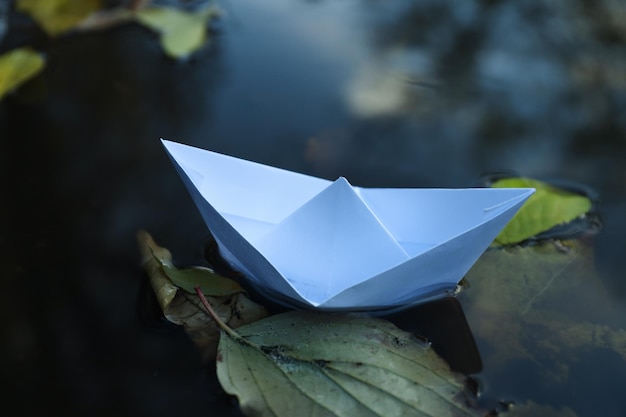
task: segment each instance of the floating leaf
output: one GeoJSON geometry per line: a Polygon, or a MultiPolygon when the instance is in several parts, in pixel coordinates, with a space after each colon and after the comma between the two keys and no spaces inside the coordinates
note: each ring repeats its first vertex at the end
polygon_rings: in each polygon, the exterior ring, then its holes
{"type": "Polygon", "coordinates": [[[201,10],[193,12],[188,12],[168,7],[152,7],[139,10],[136,15],[138,21],[156,32],[160,33],[161,43],[164,50],[167,55],[173,58],[180,58],[185,57],[196,51],[205,43],[207,36],[207,26],[209,21],[217,15],[217,9],[209,6],[201,10]]]}
{"type": "MultiPolygon", "coordinates": [[[[150,283],[160,305],[164,315],[170,322],[183,326],[202,354],[205,361],[214,359],[219,338],[219,330],[215,323],[208,315],[196,295],[191,295],[184,291],[179,291],[179,287],[174,284],[164,270],[164,264],[170,273],[176,270],[173,266],[171,253],[165,248],[158,246],[147,232],[141,230],[138,234],[138,240],[143,259],[144,267],[150,278],[150,283]]],[[[248,299],[244,293],[239,291],[220,296],[208,296],[207,298],[220,318],[231,327],[235,328],[260,319],[267,316],[267,311],[261,306],[248,299]]],[[[206,293],[210,295],[215,292],[222,292],[221,288],[216,289],[209,284],[204,286],[206,293]]],[[[234,281],[230,285],[233,289],[237,285],[234,281]]],[[[220,277],[223,281],[228,279],[220,277]]]]}
{"type": "Polygon", "coordinates": [[[73,28],[90,15],[101,8],[102,4],[101,0],[17,0],[16,9],[29,15],[42,26],[49,36],[56,36],[73,28]]]}
{"type": "Polygon", "coordinates": [[[235,281],[217,274],[210,268],[198,266],[182,269],[176,268],[172,263],[171,253],[167,249],[159,247],[155,244],[150,235],[142,231],[140,234],[140,240],[146,241],[147,249],[152,251],[153,258],[160,264],[160,268],[167,276],[173,285],[192,294],[196,293],[195,287],[200,287],[204,295],[211,296],[226,296],[235,294],[243,291],[242,287],[235,281]]]}
{"type": "Polygon", "coordinates": [[[36,75],[44,68],[44,59],[40,54],[28,48],[21,48],[9,52],[0,56],[0,98],[4,97],[6,94],[36,75]]]}
{"type": "Polygon", "coordinates": [[[560,189],[539,181],[525,178],[506,178],[494,182],[490,187],[501,188],[517,187],[528,188],[533,188],[537,190],[496,238],[495,242],[502,245],[515,244],[535,236],[558,225],[569,222],[586,213],[591,209],[592,203],[589,198],[560,189]]]}
{"type": "Polygon", "coordinates": [[[447,365],[428,344],[399,329],[388,321],[371,318],[296,311],[276,315],[239,328],[236,333],[229,331],[223,332],[220,341],[217,365],[218,378],[226,392],[237,396],[244,412],[251,415],[286,417],[303,415],[310,416],[476,416],[483,415],[471,405],[473,399],[466,386],[464,377],[451,371],[447,365]]]}
{"type": "Polygon", "coordinates": [[[223,296],[235,294],[244,291],[237,282],[219,275],[209,268],[196,266],[184,269],[179,269],[166,264],[162,265],[163,270],[173,283],[178,287],[190,293],[195,293],[194,288],[200,287],[204,294],[212,296],[223,296]]]}
{"type": "Polygon", "coordinates": [[[117,7],[113,8],[99,10],[91,14],[74,27],[75,30],[82,31],[97,31],[120,25],[135,19],[135,15],[134,11],[124,7],[117,7]]]}

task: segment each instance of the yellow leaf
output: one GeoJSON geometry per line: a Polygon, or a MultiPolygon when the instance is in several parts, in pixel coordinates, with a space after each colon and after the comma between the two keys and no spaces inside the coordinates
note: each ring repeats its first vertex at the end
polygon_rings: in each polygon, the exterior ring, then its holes
{"type": "Polygon", "coordinates": [[[44,65],[44,59],[40,54],[28,48],[21,48],[9,52],[0,56],[0,99],[9,92],[33,77],[43,69],[44,65]]]}
{"type": "Polygon", "coordinates": [[[588,197],[570,192],[533,179],[523,178],[506,178],[494,182],[491,186],[495,188],[520,187],[534,187],[536,191],[496,238],[496,243],[503,245],[518,243],[546,231],[555,226],[570,222],[588,212],[592,206],[592,202],[588,197]]]}
{"type": "Polygon", "coordinates": [[[164,7],[153,7],[140,10],[137,13],[137,20],[145,26],[160,34],[161,43],[164,50],[167,55],[173,58],[180,58],[185,57],[196,51],[205,43],[207,35],[207,25],[209,20],[216,15],[216,9],[213,7],[208,7],[202,10],[195,12],[186,12],[174,8],[164,7]]]}
{"type": "Polygon", "coordinates": [[[98,10],[102,7],[101,0],[17,0],[16,7],[18,11],[23,12],[29,15],[42,26],[49,36],[56,36],[71,29],[94,12],[98,10]]]}

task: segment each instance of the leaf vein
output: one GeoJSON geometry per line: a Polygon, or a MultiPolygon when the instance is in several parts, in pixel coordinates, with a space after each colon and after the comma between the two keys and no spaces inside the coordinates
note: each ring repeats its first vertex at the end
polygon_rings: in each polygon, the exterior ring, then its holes
{"type": "MultiPolygon", "coordinates": [[[[468,412],[458,404],[443,394],[428,386],[419,384],[420,383],[416,382],[419,386],[428,391],[433,393],[436,396],[440,398],[445,402],[464,413],[468,412]]],[[[384,390],[379,387],[371,385],[368,381],[361,379],[355,377],[355,376],[346,373],[339,369],[333,368],[332,364],[328,366],[337,372],[338,372],[344,375],[357,381],[359,381],[369,385],[378,390],[392,396],[398,400],[412,407],[414,407],[410,404],[405,402],[405,401],[389,392],[384,390]]],[[[412,382],[415,382],[403,376],[392,370],[376,365],[368,364],[368,366],[374,367],[385,371],[394,374],[399,377],[412,382]]],[[[354,363],[345,361],[343,362],[334,362],[337,363],[345,363],[352,364],[354,363]]],[[[448,382],[448,381],[444,379],[444,382],[449,385],[453,385],[448,382]]]]}

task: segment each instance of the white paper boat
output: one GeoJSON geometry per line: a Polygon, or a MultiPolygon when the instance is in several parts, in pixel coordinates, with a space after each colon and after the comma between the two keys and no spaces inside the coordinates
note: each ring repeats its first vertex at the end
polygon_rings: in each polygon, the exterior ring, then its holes
{"type": "Polygon", "coordinates": [[[284,303],[321,309],[345,309],[358,310],[391,308],[418,303],[454,292],[458,283],[499,232],[533,193],[535,189],[372,189],[351,186],[343,176],[333,182],[164,140],[163,143],[218,245],[221,255],[236,269],[242,272],[261,290],[284,303]]]}

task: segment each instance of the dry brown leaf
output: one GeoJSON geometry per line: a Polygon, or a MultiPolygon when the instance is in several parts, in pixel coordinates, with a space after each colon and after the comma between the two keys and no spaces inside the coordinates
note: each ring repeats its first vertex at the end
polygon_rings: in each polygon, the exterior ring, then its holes
{"type": "MultiPolygon", "coordinates": [[[[138,241],[144,267],[150,278],[150,283],[166,319],[173,323],[183,326],[202,354],[203,360],[208,361],[215,358],[219,336],[219,328],[206,312],[197,296],[187,293],[174,285],[163,270],[163,262],[170,264],[172,260],[172,255],[168,249],[157,245],[150,234],[143,230],[138,232],[138,241]]],[[[233,295],[223,296],[212,296],[206,293],[206,298],[220,318],[232,328],[237,328],[245,324],[251,323],[269,315],[264,307],[251,301],[242,291],[233,295]]]]}

